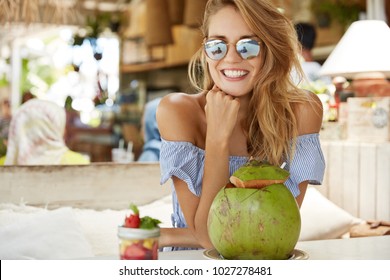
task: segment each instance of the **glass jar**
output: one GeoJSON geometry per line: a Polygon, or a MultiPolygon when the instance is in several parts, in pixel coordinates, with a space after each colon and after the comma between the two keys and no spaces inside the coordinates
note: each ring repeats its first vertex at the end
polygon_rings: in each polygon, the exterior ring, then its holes
{"type": "Polygon", "coordinates": [[[121,260],[158,260],[158,241],[160,234],[160,228],[148,229],[128,228],[119,225],[118,230],[120,257],[121,260]]]}

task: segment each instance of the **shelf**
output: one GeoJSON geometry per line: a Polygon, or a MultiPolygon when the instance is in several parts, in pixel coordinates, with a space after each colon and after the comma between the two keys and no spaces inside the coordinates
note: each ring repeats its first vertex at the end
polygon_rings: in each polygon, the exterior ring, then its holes
{"type": "Polygon", "coordinates": [[[120,70],[121,68],[121,73],[125,73],[129,74],[134,73],[138,73],[150,71],[155,70],[185,66],[189,63],[186,61],[171,63],[164,61],[157,61],[155,62],[149,62],[145,63],[133,64],[121,65],[120,70]]]}
{"type": "MultiPolygon", "coordinates": [[[[152,58],[155,60],[142,63],[127,64],[123,62],[130,62],[134,61],[134,55],[129,59],[122,60],[120,68],[122,74],[141,73],[156,70],[187,66],[191,58],[198,50],[202,44],[203,40],[201,33],[198,29],[189,27],[182,25],[177,25],[172,27],[174,42],[176,43],[170,45],[153,47],[148,50],[148,54],[146,57],[152,58]],[[162,60],[156,60],[158,58],[162,60]]],[[[124,50],[124,53],[128,53],[132,52],[131,46],[128,46],[128,49],[124,50]]],[[[139,50],[132,50],[142,54],[143,52],[139,50]]],[[[140,59],[142,57],[136,57],[140,59]]]]}

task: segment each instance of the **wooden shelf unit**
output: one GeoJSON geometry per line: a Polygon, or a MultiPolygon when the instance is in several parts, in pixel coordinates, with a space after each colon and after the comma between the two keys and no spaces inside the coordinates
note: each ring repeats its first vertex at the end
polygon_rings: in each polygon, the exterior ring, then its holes
{"type": "MultiPolygon", "coordinates": [[[[167,68],[171,68],[181,66],[188,64],[192,56],[202,45],[202,40],[201,32],[196,28],[191,28],[184,25],[177,25],[172,27],[174,44],[165,46],[152,47],[149,51],[151,59],[155,58],[155,61],[126,64],[122,62],[120,67],[121,73],[125,74],[129,73],[130,74],[150,71],[167,68]]],[[[122,39],[126,41],[126,38],[122,39]]]]}

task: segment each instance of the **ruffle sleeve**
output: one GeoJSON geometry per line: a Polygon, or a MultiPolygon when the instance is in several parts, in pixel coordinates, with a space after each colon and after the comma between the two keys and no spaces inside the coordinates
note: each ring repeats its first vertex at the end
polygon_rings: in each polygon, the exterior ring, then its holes
{"type": "Polygon", "coordinates": [[[195,196],[200,196],[201,192],[201,186],[203,175],[203,171],[204,151],[198,148],[189,142],[167,141],[163,139],[161,147],[160,156],[161,178],[160,183],[163,184],[173,176],[175,176],[187,183],[189,189],[195,196]]]}
{"type": "Polygon", "coordinates": [[[313,134],[300,135],[297,139],[297,144],[295,153],[291,164],[287,164],[286,168],[290,173],[290,177],[285,183],[286,185],[291,191],[295,197],[299,195],[300,192],[298,186],[301,182],[305,181],[309,181],[309,184],[315,185],[319,185],[322,183],[325,169],[325,162],[321,147],[318,133],[313,134]]]}

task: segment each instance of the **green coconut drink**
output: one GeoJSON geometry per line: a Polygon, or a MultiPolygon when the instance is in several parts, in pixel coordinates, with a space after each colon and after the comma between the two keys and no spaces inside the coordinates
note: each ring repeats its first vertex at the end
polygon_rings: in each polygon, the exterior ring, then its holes
{"type": "Polygon", "coordinates": [[[211,206],[208,218],[208,230],[211,242],[224,259],[273,259],[277,260],[288,259],[291,255],[299,238],[301,223],[299,208],[294,197],[284,184],[289,175],[287,171],[275,166],[253,160],[238,169],[231,177],[231,183],[227,185],[218,192],[211,206]],[[242,187],[236,187],[236,183],[242,187]]]}

